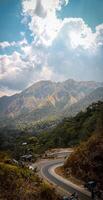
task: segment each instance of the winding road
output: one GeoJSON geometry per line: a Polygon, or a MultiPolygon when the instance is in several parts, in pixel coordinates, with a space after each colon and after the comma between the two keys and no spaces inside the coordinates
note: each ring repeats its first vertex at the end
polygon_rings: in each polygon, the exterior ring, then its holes
{"type": "Polygon", "coordinates": [[[40,172],[41,176],[45,179],[50,182],[57,187],[61,188],[64,192],[64,194],[66,194],[70,195],[70,193],[72,193],[77,192],[79,196],[80,200],[91,200],[90,195],[90,194],[86,189],[85,190],[83,186],[78,186],[75,184],[69,181],[57,174],[56,174],[55,170],[58,166],[62,166],[63,164],[63,160],[58,159],[56,160],[46,161],[41,163],[40,172]]]}

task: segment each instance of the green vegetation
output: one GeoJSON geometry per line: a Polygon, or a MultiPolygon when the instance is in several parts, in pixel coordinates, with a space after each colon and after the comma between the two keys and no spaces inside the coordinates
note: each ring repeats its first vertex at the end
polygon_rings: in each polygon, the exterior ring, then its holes
{"type": "Polygon", "coordinates": [[[82,180],[87,181],[92,179],[97,181],[99,183],[99,187],[103,190],[103,182],[101,177],[103,176],[102,168],[103,166],[103,154],[102,156],[103,148],[103,102],[99,102],[93,104],[87,108],[85,112],[80,112],[74,117],[66,118],[55,127],[47,131],[40,132],[37,134],[29,132],[26,130],[22,131],[14,129],[15,128],[5,127],[0,129],[0,183],[0,199],[4,200],[5,199],[11,200],[15,199],[21,199],[21,195],[23,200],[28,199],[49,200],[54,200],[59,199],[55,196],[55,192],[45,184],[37,177],[36,172],[32,172],[28,169],[26,167],[22,167],[18,164],[14,164],[9,161],[13,158],[20,160],[22,155],[31,154],[34,161],[40,156],[47,150],[52,148],[63,147],[75,147],[76,149],[74,153],[70,157],[65,164],[64,169],[65,173],[70,172],[73,176],[78,177],[82,180]]]}
{"type": "Polygon", "coordinates": [[[87,108],[88,109],[84,112],[81,112],[76,115],[75,117],[71,118],[66,118],[55,128],[52,131],[43,133],[38,136],[38,146],[39,144],[41,148],[41,151],[49,148],[62,147],[69,147],[77,145],[84,141],[88,140],[88,138],[95,134],[100,133],[103,128],[103,102],[99,102],[94,104],[93,104],[87,108]]]}
{"type": "Polygon", "coordinates": [[[69,147],[76,146],[82,142],[83,141],[87,141],[92,135],[96,134],[100,134],[100,133],[103,128],[103,102],[99,102],[93,104],[87,108],[85,112],[81,112],[76,115],[75,117],[67,118],[66,118],[60,123],[55,127],[51,129],[48,131],[44,131],[37,134],[36,135],[34,130],[34,134],[26,131],[20,131],[8,128],[2,128],[0,131],[0,146],[1,150],[6,150],[4,149],[11,151],[13,154],[17,159],[24,154],[31,153],[33,154],[35,159],[35,154],[40,154],[44,153],[44,151],[51,148],[64,147],[69,147]],[[24,146],[23,147],[22,143],[26,142],[28,144],[24,146]]]}
{"type": "Polygon", "coordinates": [[[103,178],[102,180],[103,174],[103,136],[98,135],[94,135],[86,142],[81,144],[71,155],[67,160],[64,166],[64,171],[66,175],[68,175],[70,174],[74,176],[79,179],[83,180],[83,181],[87,182],[91,180],[93,180],[97,182],[98,184],[98,188],[102,190],[103,190],[103,178]]]}
{"type": "Polygon", "coordinates": [[[47,200],[59,200],[59,197],[56,196],[54,189],[45,183],[43,183],[40,179],[34,172],[30,170],[25,167],[20,167],[19,165],[11,164],[10,163],[11,157],[6,153],[0,152],[0,199],[5,200],[19,200],[17,199],[24,200],[47,200]]]}

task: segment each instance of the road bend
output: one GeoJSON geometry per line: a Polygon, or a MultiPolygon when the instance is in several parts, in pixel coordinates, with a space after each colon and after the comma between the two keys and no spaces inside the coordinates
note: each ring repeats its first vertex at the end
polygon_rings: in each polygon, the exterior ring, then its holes
{"type": "Polygon", "coordinates": [[[90,193],[85,189],[83,188],[85,187],[79,186],[77,185],[60,176],[61,175],[56,174],[55,169],[58,167],[63,165],[63,160],[52,160],[47,162],[41,166],[41,173],[42,177],[50,182],[55,185],[59,187],[65,191],[68,196],[71,192],[71,194],[75,192],[77,192],[80,199],[81,200],[91,200],[90,193]]]}

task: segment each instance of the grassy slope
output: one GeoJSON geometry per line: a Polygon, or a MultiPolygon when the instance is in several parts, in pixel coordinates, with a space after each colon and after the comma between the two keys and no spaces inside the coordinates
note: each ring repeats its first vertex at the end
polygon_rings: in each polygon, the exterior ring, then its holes
{"type": "Polygon", "coordinates": [[[10,159],[7,154],[3,153],[0,152],[0,199],[5,200],[27,200],[59,200],[59,199],[56,195],[54,190],[49,186],[41,181],[37,176],[35,173],[24,167],[16,166],[18,165],[8,163],[8,159],[10,159]]]}

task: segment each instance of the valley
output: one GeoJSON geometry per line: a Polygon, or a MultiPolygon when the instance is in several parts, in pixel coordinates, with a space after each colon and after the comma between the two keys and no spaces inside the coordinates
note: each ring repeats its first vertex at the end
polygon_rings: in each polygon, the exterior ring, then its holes
{"type": "MultiPolygon", "coordinates": [[[[55,83],[44,81],[35,84],[21,93],[13,96],[0,98],[0,108],[1,112],[0,121],[1,126],[0,129],[0,153],[1,159],[0,163],[1,171],[3,174],[11,172],[11,176],[6,175],[11,185],[12,175],[12,170],[17,178],[18,176],[19,188],[17,188],[18,183],[15,181],[14,196],[15,194],[15,189],[19,190],[21,184],[18,173],[21,174],[23,185],[32,172],[32,179],[36,179],[35,184],[39,185],[40,193],[39,198],[46,199],[50,198],[50,200],[61,200],[64,195],[69,195],[74,192],[78,192],[80,200],[91,199],[89,191],[82,188],[76,184],[71,182],[72,179],[69,177],[74,177],[74,179],[85,184],[90,180],[94,180],[98,183],[97,190],[103,191],[101,178],[102,174],[102,165],[103,167],[102,159],[103,123],[103,90],[102,83],[86,82],[76,82],[72,80],[61,83],[55,83]],[[62,174],[57,174],[54,169],[58,167],[62,174]],[[58,189],[54,189],[55,183],[58,189]],[[46,180],[47,185],[43,186],[46,180]],[[89,168],[89,172],[87,174],[87,168],[89,168]],[[22,176],[26,176],[24,181],[22,176]],[[43,197],[44,193],[47,197],[43,197]],[[26,173],[28,175],[22,175],[26,173]]],[[[26,188],[30,187],[29,192],[31,191],[31,196],[25,191],[21,191],[24,199],[25,199],[24,194],[31,200],[36,194],[32,192],[33,185],[31,178],[30,178],[26,188]]],[[[4,182],[3,181],[4,176],[1,173],[2,183],[1,187],[3,187],[4,182]]],[[[10,187],[5,195],[9,195],[7,193],[11,190],[10,187]]]]}
{"type": "MultiPolygon", "coordinates": [[[[59,195],[62,196],[72,192],[76,191],[75,187],[71,188],[67,183],[62,182],[55,177],[47,173],[51,170],[48,169],[55,165],[54,164],[58,165],[58,159],[62,159],[62,155],[66,159],[62,168],[63,173],[64,173],[63,177],[65,177],[68,181],[69,179],[68,173],[72,175],[77,179],[85,183],[90,180],[95,180],[98,184],[98,190],[102,192],[102,182],[101,178],[102,174],[102,169],[101,171],[103,165],[102,160],[103,122],[103,101],[96,102],[91,105],[84,111],[79,112],[76,116],[72,117],[65,118],[60,122],[56,126],[49,130],[49,129],[41,131],[36,134],[32,132],[28,132],[26,129],[23,131],[15,129],[8,127],[2,127],[0,130],[0,150],[1,156],[5,152],[11,156],[11,160],[15,160],[19,163],[21,163],[20,168],[24,166],[28,168],[33,162],[35,167],[36,163],[38,169],[39,164],[38,161],[44,161],[45,165],[42,169],[43,181],[47,180],[51,183],[52,181],[54,186],[56,183],[59,188],[59,186],[63,189],[69,192],[63,192],[62,190],[62,195],[59,189],[59,194],[56,195],[58,199],[58,195],[59,195]],[[89,171],[88,176],[86,171],[89,166],[89,171]],[[72,152],[68,155],[68,151],[72,152]],[[49,167],[48,158],[50,163],[49,167]]],[[[13,162],[13,163],[6,158],[6,161],[2,161],[6,168],[6,163],[10,162],[11,165],[19,165],[13,162]]],[[[90,197],[84,197],[82,193],[77,190],[79,195],[81,200],[83,199],[87,199],[90,197]]],[[[37,169],[31,166],[29,170],[33,170],[36,174],[37,169]]]]}
{"type": "Polygon", "coordinates": [[[103,200],[103,0],[1,0],[0,3],[0,200],[103,200]]]}

